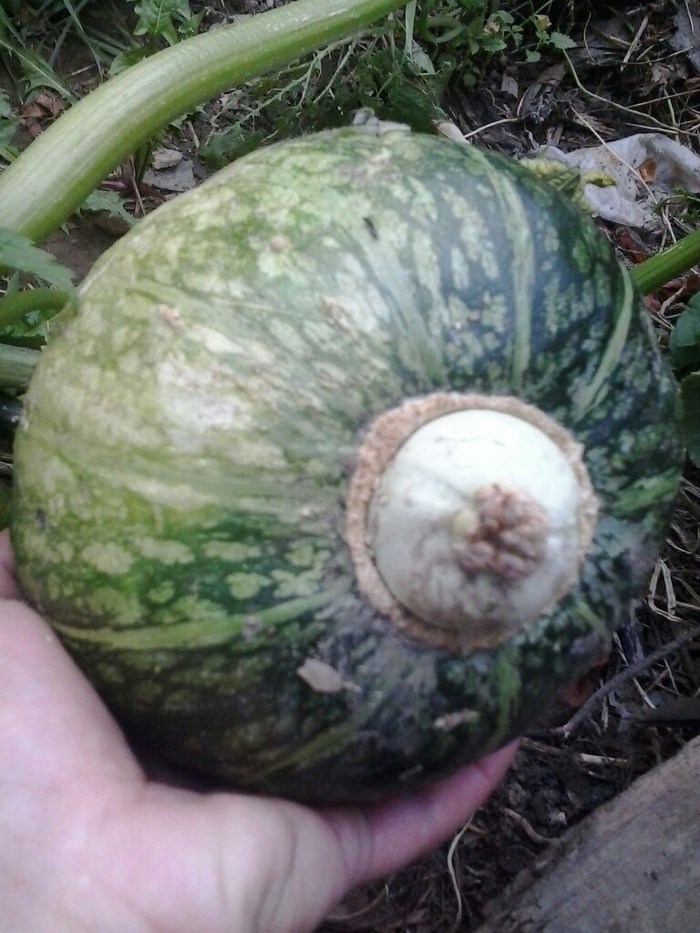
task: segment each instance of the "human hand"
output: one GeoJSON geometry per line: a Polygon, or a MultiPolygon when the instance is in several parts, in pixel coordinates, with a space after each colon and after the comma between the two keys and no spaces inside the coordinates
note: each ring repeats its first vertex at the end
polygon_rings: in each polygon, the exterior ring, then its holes
{"type": "Polygon", "coordinates": [[[0,929],[19,933],[155,933],[253,933],[288,933],[313,929],[351,887],[389,873],[434,847],[467,819],[500,780],[514,753],[512,745],[419,792],[377,806],[315,810],[283,800],[223,792],[199,793],[148,780],[113,719],[43,620],[19,599],[12,576],[10,548],[6,532],[0,536],[0,929]]]}

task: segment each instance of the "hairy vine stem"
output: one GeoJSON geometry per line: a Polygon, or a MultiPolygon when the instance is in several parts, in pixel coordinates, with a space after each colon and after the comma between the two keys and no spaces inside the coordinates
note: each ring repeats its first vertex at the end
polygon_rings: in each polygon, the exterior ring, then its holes
{"type": "Polygon", "coordinates": [[[297,0],[295,2],[197,36],[162,51],[114,77],[74,105],[32,143],[0,177],[0,216],[2,225],[39,243],[61,225],[114,168],[167,124],[227,88],[283,66],[321,46],[353,33],[402,6],[404,0],[297,0]]]}

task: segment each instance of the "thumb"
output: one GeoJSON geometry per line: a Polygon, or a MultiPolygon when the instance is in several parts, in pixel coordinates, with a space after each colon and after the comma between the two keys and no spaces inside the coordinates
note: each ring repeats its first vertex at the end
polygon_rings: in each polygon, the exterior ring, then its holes
{"type": "Polygon", "coordinates": [[[0,537],[0,776],[30,785],[60,784],[71,777],[94,775],[130,778],[140,776],[140,769],[129,749],[121,732],[95,691],[66,652],[51,629],[36,612],[19,600],[11,569],[12,565],[8,536],[4,532],[0,537]]]}
{"type": "Polygon", "coordinates": [[[397,798],[366,812],[342,812],[328,815],[338,835],[353,884],[361,883],[390,873],[434,848],[466,822],[497,786],[514,758],[518,742],[513,742],[478,761],[464,767],[454,774],[407,796],[397,798]]]}

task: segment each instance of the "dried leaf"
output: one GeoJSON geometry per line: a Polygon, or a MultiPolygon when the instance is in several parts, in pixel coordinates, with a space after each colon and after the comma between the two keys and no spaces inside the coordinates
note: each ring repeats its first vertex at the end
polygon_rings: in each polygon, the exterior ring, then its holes
{"type": "Polygon", "coordinates": [[[317,659],[307,658],[296,672],[313,690],[323,693],[337,693],[344,689],[345,685],[343,678],[333,667],[317,659]]]}

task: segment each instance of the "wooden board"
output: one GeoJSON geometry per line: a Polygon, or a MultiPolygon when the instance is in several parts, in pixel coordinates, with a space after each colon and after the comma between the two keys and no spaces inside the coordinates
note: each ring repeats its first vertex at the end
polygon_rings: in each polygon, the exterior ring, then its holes
{"type": "Polygon", "coordinates": [[[487,907],[487,921],[477,933],[673,933],[698,933],[700,929],[700,736],[689,743],[682,751],[635,782],[627,791],[601,807],[550,847],[535,867],[522,874],[497,902],[487,907]]]}

